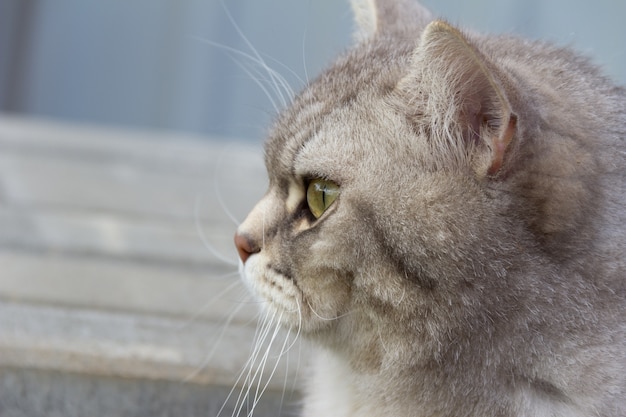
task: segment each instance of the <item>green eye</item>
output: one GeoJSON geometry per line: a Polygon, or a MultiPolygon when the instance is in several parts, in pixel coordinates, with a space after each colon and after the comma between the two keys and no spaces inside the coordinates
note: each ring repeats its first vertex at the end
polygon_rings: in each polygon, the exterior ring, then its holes
{"type": "Polygon", "coordinates": [[[316,219],[320,217],[331,205],[335,201],[339,194],[339,186],[331,181],[320,179],[314,179],[309,183],[307,191],[307,202],[310,210],[316,219]]]}

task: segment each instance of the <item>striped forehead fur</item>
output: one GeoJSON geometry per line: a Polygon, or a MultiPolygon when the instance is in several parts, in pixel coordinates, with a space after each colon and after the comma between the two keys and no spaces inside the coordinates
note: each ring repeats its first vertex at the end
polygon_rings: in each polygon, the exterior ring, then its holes
{"type": "Polygon", "coordinates": [[[378,39],[374,42],[364,42],[362,46],[348,52],[297,96],[289,109],[282,113],[274,125],[265,146],[266,158],[270,167],[279,168],[283,172],[290,172],[294,160],[298,152],[320,129],[326,115],[340,107],[350,105],[358,95],[382,96],[388,95],[393,91],[406,69],[414,47],[415,40],[407,37],[404,42],[398,42],[398,48],[391,51],[386,47],[386,39],[378,39]]]}

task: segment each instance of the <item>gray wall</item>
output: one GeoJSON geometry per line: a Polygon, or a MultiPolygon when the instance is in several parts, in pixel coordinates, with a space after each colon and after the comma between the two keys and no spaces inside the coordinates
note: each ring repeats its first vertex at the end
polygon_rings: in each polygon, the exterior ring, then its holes
{"type": "MultiPolygon", "coordinates": [[[[338,52],[349,44],[352,22],[347,0],[223,0],[234,21],[217,0],[0,0],[0,111],[23,113],[57,118],[70,121],[148,128],[183,130],[205,135],[257,139],[261,137],[274,111],[259,84],[268,76],[243,55],[226,50],[232,48],[249,54],[253,52],[237,32],[233,20],[270,66],[277,70],[297,89],[303,79],[316,73],[338,52]],[[246,71],[256,74],[257,82],[246,71]]],[[[574,2],[570,0],[423,0],[433,12],[450,20],[482,31],[511,32],[573,46],[591,56],[622,84],[626,83],[626,55],[623,43],[626,38],[626,2],[622,0],[597,0],[593,2],[574,2]]]]}

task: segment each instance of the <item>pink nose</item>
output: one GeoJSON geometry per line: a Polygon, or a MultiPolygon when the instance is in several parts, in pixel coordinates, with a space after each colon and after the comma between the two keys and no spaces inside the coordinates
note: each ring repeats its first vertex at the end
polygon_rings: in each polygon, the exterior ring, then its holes
{"type": "Polygon", "coordinates": [[[245,263],[249,256],[255,253],[260,252],[260,249],[250,238],[243,234],[236,232],[234,238],[234,242],[238,252],[240,259],[245,263]]]}

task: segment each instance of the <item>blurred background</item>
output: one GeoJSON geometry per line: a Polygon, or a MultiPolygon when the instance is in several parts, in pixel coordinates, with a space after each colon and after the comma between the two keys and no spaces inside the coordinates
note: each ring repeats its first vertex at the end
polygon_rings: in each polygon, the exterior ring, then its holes
{"type": "MultiPolygon", "coordinates": [[[[305,372],[307,354],[289,338],[287,354],[272,353],[264,372],[240,373],[256,344],[264,353],[269,343],[254,342],[258,307],[240,283],[232,238],[235,228],[266,188],[261,143],[268,125],[282,103],[263,64],[281,74],[294,91],[321,71],[336,54],[350,45],[353,24],[348,0],[0,0],[0,416],[188,416],[247,415],[252,401],[242,400],[246,385],[268,386],[254,416],[290,415],[298,398],[298,374],[305,372]]],[[[561,0],[423,0],[435,15],[479,31],[516,34],[573,46],[598,64],[619,83],[626,84],[626,24],[626,1],[576,2],[561,0]]],[[[280,335],[274,345],[281,346],[288,335],[280,335]]]]}
{"type": "MultiPolygon", "coordinates": [[[[243,54],[255,54],[244,38],[248,39],[258,54],[297,90],[303,80],[317,73],[340,51],[350,44],[352,21],[347,1],[327,0],[223,0],[109,0],[105,1],[83,0],[44,1],[28,0],[1,0],[0,5],[0,111],[50,117],[70,121],[144,128],[195,132],[206,136],[231,137],[260,140],[273,112],[265,95],[252,78],[266,77],[243,54]]],[[[573,2],[565,0],[425,0],[425,4],[437,15],[476,30],[501,33],[512,33],[573,46],[595,60],[611,76],[623,84],[626,80],[626,51],[622,44],[626,36],[626,3],[620,0],[599,0],[592,2],[573,2]]]]}

